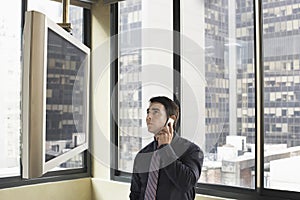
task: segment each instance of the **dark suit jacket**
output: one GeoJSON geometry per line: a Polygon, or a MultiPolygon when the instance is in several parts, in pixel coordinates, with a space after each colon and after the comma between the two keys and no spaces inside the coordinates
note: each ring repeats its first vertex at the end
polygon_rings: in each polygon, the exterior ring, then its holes
{"type": "MultiPolygon", "coordinates": [[[[203,162],[203,152],[197,145],[181,137],[174,133],[174,136],[170,145],[162,145],[157,149],[161,159],[156,199],[159,200],[191,200],[195,198],[195,190],[194,188],[201,174],[201,170],[203,162]]],[[[153,152],[156,148],[158,142],[153,141],[141,150],[139,152],[135,158],[130,191],[130,200],[143,200],[148,178],[148,173],[150,162],[153,152]]]]}

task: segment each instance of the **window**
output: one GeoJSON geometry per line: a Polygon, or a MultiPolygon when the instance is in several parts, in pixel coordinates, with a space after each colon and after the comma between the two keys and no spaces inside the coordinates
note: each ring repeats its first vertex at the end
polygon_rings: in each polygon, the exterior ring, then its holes
{"type": "Polygon", "coordinates": [[[264,134],[264,181],[264,187],[267,189],[273,189],[285,191],[295,191],[300,192],[300,184],[297,170],[300,163],[300,157],[298,152],[300,152],[299,117],[299,110],[300,100],[298,95],[300,88],[296,86],[300,76],[299,65],[299,56],[300,50],[296,45],[300,40],[300,34],[298,22],[300,13],[298,9],[290,9],[293,7],[298,7],[299,3],[286,1],[283,6],[266,2],[262,5],[264,14],[271,13],[271,10],[281,10],[283,14],[279,17],[272,15],[266,15],[263,19],[263,27],[268,27],[272,21],[277,23],[286,24],[286,26],[281,26],[281,29],[270,30],[263,35],[264,47],[264,55],[263,59],[264,65],[272,62],[277,64],[276,70],[267,67],[264,71],[264,80],[265,78],[264,91],[265,98],[264,103],[264,125],[265,129],[264,134]],[[271,85],[268,80],[274,80],[271,85]],[[292,63],[294,69],[290,68],[292,63]],[[288,15],[294,16],[291,19],[288,15]]]}
{"type": "Polygon", "coordinates": [[[119,3],[119,46],[120,44],[119,55],[118,77],[115,88],[118,88],[118,97],[119,101],[117,125],[118,123],[118,138],[121,145],[118,151],[118,157],[116,169],[125,172],[131,172],[133,167],[133,160],[137,152],[152,139],[152,135],[147,132],[145,120],[146,116],[146,110],[148,107],[148,101],[152,95],[166,95],[172,98],[173,78],[173,67],[172,60],[173,56],[172,49],[172,1],[149,0],[128,0],[119,3]],[[158,11],[162,15],[157,15],[158,11]]]}
{"type": "MultiPolygon", "coordinates": [[[[34,183],[39,182],[55,180],[61,180],[79,177],[84,177],[89,176],[89,163],[90,163],[87,150],[81,154],[77,155],[45,175],[47,180],[42,178],[37,180],[22,181],[22,175],[20,163],[21,134],[22,130],[21,125],[21,101],[22,87],[21,83],[23,71],[21,67],[22,51],[22,33],[24,24],[22,24],[24,13],[24,7],[28,10],[37,10],[50,15],[55,19],[52,15],[58,17],[56,22],[61,22],[58,16],[62,16],[62,9],[58,7],[62,3],[50,1],[39,1],[29,0],[27,1],[11,1],[0,8],[0,35],[1,79],[2,83],[0,87],[1,92],[4,98],[1,98],[0,109],[1,128],[0,139],[0,148],[1,152],[0,159],[0,188],[34,183]]],[[[70,19],[73,27],[72,34],[86,44],[89,40],[89,33],[83,27],[90,16],[88,11],[89,5],[82,2],[79,6],[71,6],[70,11],[70,19]]],[[[62,150],[61,144],[56,143],[54,144],[50,143],[49,147],[53,152],[62,150]]],[[[47,108],[64,110],[65,108],[60,105],[47,105],[47,108]]],[[[53,97],[53,91],[47,90],[47,97],[53,97]]],[[[80,137],[75,137],[74,140],[80,143],[80,137]]],[[[71,80],[60,80],[66,82],[71,80]]],[[[53,81],[57,77],[52,77],[53,81]]],[[[49,127],[54,124],[48,124],[49,127]]]]}
{"type": "Polygon", "coordinates": [[[21,4],[17,1],[9,1],[5,6],[1,6],[0,11],[0,49],[1,71],[0,76],[1,83],[0,90],[3,96],[0,100],[0,119],[1,123],[0,128],[0,178],[20,175],[20,166],[19,162],[20,156],[20,138],[20,117],[21,111],[20,109],[21,75],[20,59],[21,55],[21,4]]]}
{"type": "MultiPolygon", "coordinates": [[[[176,53],[180,52],[180,63],[174,63],[173,73],[179,75],[180,79],[173,75],[173,93],[177,94],[178,84],[180,89],[179,97],[181,105],[181,135],[192,140],[201,146],[205,153],[203,169],[197,189],[201,193],[241,199],[241,194],[251,198],[272,197],[299,199],[300,185],[297,171],[300,161],[299,156],[300,136],[299,117],[300,109],[298,100],[300,96],[299,51],[299,4],[295,1],[250,1],[234,0],[198,1],[194,0],[186,1],[174,0],[172,6],[179,5],[180,9],[176,11],[173,6],[173,31],[180,31],[180,51],[174,38],[173,48],[173,57],[175,61],[176,53]],[[175,28],[180,23],[180,29],[175,28]],[[264,46],[263,53],[259,51],[264,46]]],[[[131,3],[136,1],[128,1],[119,4],[119,34],[126,30],[134,20],[134,14],[124,15],[124,11],[133,12],[131,3]]],[[[121,138],[119,132],[115,132],[119,146],[116,156],[119,162],[123,162],[120,152],[136,152],[143,147],[134,146],[134,151],[127,146],[132,146],[133,140],[121,138]]],[[[119,53],[126,47],[125,43],[139,45],[144,43],[132,43],[132,36],[120,34],[119,53]]],[[[129,61],[120,55],[119,76],[124,77],[121,66],[129,61]]],[[[137,16],[146,19],[149,14],[141,3],[141,11],[137,16]]],[[[131,110],[123,110],[119,107],[119,119],[130,114],[131,110]]],[[[116,170],[129,172],[132,168],[121,164],[116,170]]],[[[141,145],[143,140],[142,135],[136,135],[135,142],[141,145]]],[[[128,163],[135,158],[133,154],[127,157],[128,163]]],[[[139,94],[142,100],[145,94],[141,85],[142,90],[139,94]]],[[[153,24],[159,24],[160,20],[151,19],[153,24]]],[[[123,133],[135,133],[130,128],[123,133]]],[[[144,127],[140,123],[136,123],[139,129],[144,127]]],[[[119,101],[121,106],[124,98],[120,97],[119,101]]],[[[120,89],[118,95],[124,95],[120,89]]],[[[115,177],[123,174],[114,173],[115,177]]]]}
{"type": "Polygon", "coordinates": [[[255,116],[253,47],[253,21],[251,17],[253,13],[253,4],[240,4],[236,1],[219,1],[215,2],[207,0],[202,2],[198,1],[181,1],[181,9],[182,57],[181,69],[182,85],[182,136],[188,138],[198,144],[203,149],[205,157],[202,173],[199,182],[204,183],[249,188],[254,189],[255,183],[253,177],[255,173],[255,116]],[[241,35],[236,34],[246,28],[252,30],[241,35]],[[201,13],[214,13],[223,17],[219,18],[201,13]],[[242,16],[242,21],[238,20],[235,16],[242,16]]]}

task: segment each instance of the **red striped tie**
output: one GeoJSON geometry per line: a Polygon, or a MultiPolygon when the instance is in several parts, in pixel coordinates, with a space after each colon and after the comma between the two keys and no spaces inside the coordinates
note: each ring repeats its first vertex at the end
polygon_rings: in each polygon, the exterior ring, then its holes
{"type": "Polygon", "coordinates": [[[144,200],[155,200],[157,187],[158,178],[160,163],[160,159],[158,154],[156,150],[153,154],[150,165],[149,170],[147,185],[145,193],[145,197],[144,200]]]}

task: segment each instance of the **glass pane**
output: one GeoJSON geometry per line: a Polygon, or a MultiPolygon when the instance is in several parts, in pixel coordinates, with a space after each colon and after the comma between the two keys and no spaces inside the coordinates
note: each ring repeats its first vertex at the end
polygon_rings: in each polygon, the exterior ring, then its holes
{"type": "MultiPolygon", "coordinates": [[[[44,0],[28,0],[28,10],[33,10],[38,11],[43,13],[49,18],[54,21],[58,23],[62,23],[62,19],[63,13],[62,8],[62,3],[54,1],[44,0]]],[[[75,6],[70,5],[69,10],[69,23],[71,23],[72,33],[72,35],[81,41],[83,41],[83,8],[75,6]]]]}
{"type": "Polygon", "coordinates": [[[208,0],[202,1],[190,0],[188,1],[181,1],[182,5],[181,17],[182,49],[182,135],[197,143],[203,149],[205,156],[202,173],[199,182],[204,183],[251,188],[255,188],[255,110],[253,50],[253,6],[252,1],[238,0],[208,0]]]}
{"type": "Polygon", "coordinates": [[[147,132],[145,120],[146,118],[146,111],[150,97],[158,95],[165,95],[173,100],[173,91],[172,38],[172,1],[150,0],[129,0],[120,2],[119,7],[119,50],[119,79],[117,84],[118,88],[119,108],[119,119],[117,119],[119,128],[119,170],[131,172],[133,168],[133,160],[136,154],[143,146],[147,144],[153,139],[153,135],[147,132]]]}
{"type": "Polygon", "coordinates": [[[299,66],[300,54],[300,3],[297,1],[286,1],[276,2],[267,0],[263,2],[263,32],[264,54],[263,63],[264,61],[264,161],[264,187],[272,189],[296,191],[300,192],[300,177],[298,172],[300,164],[300,83],[300,70],[299,66]]]}
{"type": "Polygon", "coordinates": [[[0,87],[1,94],[0,103],[0,171],[0,177],[7,177],[20,175],[20,167],[19,163],[20,157],[20,116],[21,112],[20,108],[21,76],[20,78],[21,69],[20,65],[21,49],[21,2],[17,0],[7,2],[4,6],[0,6],[0,58],[1,62],[0,73],[0,78],[1,82],[0,87]]]}

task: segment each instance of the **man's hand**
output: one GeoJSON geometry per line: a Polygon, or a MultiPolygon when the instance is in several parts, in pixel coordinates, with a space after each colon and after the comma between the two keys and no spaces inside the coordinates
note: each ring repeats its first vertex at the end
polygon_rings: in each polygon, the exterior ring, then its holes
{"type": "Polygon", "coordinates": [[[170,144],[172,140],[173,136],[173,124],[171,123],[169,123],[161,129],[160,132],[155,135],[156,139],[158,142],[158,147],[164,144],[170,144]]]}

